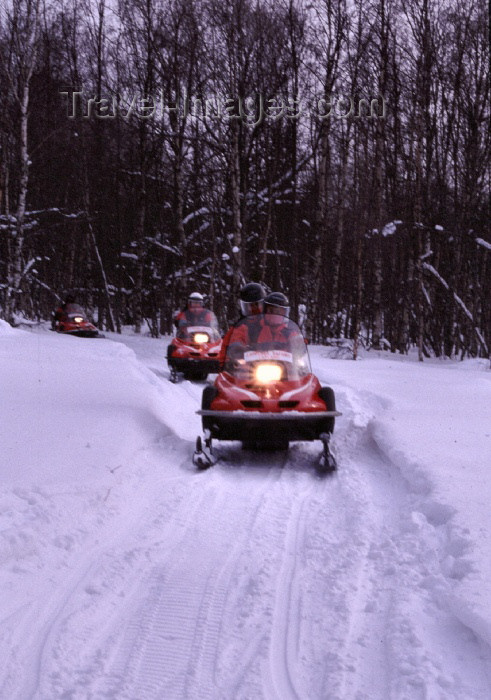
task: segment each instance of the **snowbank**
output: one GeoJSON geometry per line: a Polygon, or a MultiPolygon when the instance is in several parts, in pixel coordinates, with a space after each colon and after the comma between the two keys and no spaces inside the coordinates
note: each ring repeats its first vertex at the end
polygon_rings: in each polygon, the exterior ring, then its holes
{"type": "Polygon", "coordinates": [[[12,328],[9,323],[1,319],[0,318],[0,337],[13,335],[19,332],[17,329],[12,328]]]}
{"type": "Polygon", "coordinates": [[[446,584],[445,589],[448,603],[457,617],[487,643],[491,645],[491,512],[491,424],[489,414],[491,403],[491,375],[485,360],[472,360],[462,363],[446,361],[412,362],[398,356],[387,355],[380,359],[372,359],[368,353],[359,363],[347,360],[331,361],[322,359],[326,352],[317,347],[313,351],[313,363],[325,382],[337,387],[340,398],[344,395],[349,405],[348,413],[353,426],[364,428],[382,453],[407,481],[415,496],[414,507],[441,535],[441,572],[446,584]]]}

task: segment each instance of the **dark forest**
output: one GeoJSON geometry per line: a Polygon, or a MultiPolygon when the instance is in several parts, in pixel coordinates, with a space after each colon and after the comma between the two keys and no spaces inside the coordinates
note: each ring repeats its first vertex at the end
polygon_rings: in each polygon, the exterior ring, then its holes
{"type": "Polygon", "coordinates": [[[12,323],[47,320],[65,291],[72,290],[101,328],[118,331],[129,324],[139,333],[147,325],[156,337],[172,330],[172,314],[191,291],[205,293],[223,328],[237,315],[237,293],[244,281],[258,281],[289,296],[293,318],[300,321],[313,343],[349,342],[355,356],[359,345],[403,353],[417,347],[419,356],[488,356],[491,343],[491,219],[489,19],[486,3],[474,0],[278,0],[200,0],[13,0],[0,13],[0,316],[12,323]]]}

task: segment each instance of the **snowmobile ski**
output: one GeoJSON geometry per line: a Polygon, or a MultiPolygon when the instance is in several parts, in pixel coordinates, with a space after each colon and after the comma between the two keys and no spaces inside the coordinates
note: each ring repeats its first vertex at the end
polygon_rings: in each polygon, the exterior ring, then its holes
{"type": "Polygon", "coordinates": [[[201,436],[198,436],[196,440],[196,448],[193,454],[193,464],[199,469],[203,470],[208,468],[214,465],[216,461],[213,458],[210,452],[203,448],[201,436]]]}
{"type": "Polygon", "coordinates": [[[330,443],[331,433],[323,433],[319,436],[323,444],[323,451],[319,459],[318,472],[323,474],[328,473],[334,472],[337,468],[337,463],[335,458],[331,451],[330,447],[330,443]]]}

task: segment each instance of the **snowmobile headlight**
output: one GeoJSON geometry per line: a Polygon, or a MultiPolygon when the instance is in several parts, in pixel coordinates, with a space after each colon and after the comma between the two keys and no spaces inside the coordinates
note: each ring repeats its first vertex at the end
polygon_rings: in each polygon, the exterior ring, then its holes
{"type": "Polygon", "coordinates": [[[74,318],[73,316],[73,321],[77,323],[80,323],[84,321],[83,317],[79,316],[75,316],[74,318]]]}
{"type": "Polygon", "coordinates": [[[282,369],[281,365],[270,363],[262,363],[256,366],[255,373],[255,378],[258,382],[263,383],[267,383],[281,380],[282,373],[282,369]]]}
{"type": "Polygon", "coordinates": [[[209,342],[210,339],[208,334],[200,332],[194,334],[194,342],[199,344],[203,344],[209,342]]]}

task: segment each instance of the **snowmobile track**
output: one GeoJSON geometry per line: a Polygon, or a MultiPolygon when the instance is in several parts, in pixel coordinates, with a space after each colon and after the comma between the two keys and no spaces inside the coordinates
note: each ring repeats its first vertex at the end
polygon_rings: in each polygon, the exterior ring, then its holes
{"type": "MultiPolygon", "coordinates": [[[[193,516],[184,518],[173,532],[169,532],[166,541],[172,540],[173,546],[165,552],[164,557],[145,577],[139,585],[139,597],[144,599],[125,627],[124,640],[119,642],[111,668],[106,671],[116,684],[106,689],[122,698],[136,697],[215,698],[217,683],[217,653],[222,631],[224,611],[230,608],[230,598],[235,589],[234,576],[250,532],[256,528],[258,519],[270,510],[268,493],[278,477],[277,470],[270,470],[261,481],[260,489],[244,500],[242,507],[237,512],[237,503],[232,498],[215,496],[212,489],[208,489],[208,508],[192,508],[193,516]],[[200,556],[204,548],[208,548],[209,555],[204,559],[200,556]],[[210,538],[216,535],[214,548],[210,549],[210,538]],[[195,517],[197,512],[206,513],[205,517],[195,517]]],[[[198,500],[202,505],[203,493],[198,500]]]]}

